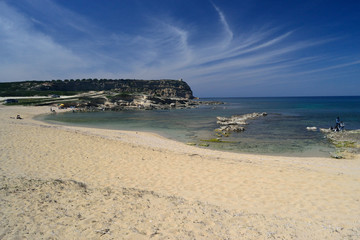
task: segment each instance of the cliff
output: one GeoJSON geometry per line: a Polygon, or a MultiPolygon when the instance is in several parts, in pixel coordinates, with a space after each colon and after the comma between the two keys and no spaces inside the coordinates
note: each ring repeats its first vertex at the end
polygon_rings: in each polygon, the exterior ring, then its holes
{"type": "Polygon", "coordinates": [[[35,81],[14,82],[6,83],[0,83],[0,96],[21,96],[38,95],[59,94],[63,95],[67,93],[95,91],[115,91],[119,93],[136,93],[167,98],[185,98],[190,99],[194,98],[191,88],[186,82],[177,80],[141,80],[119,79],[81,79],[74,80],[70,80],[35,81]]]}

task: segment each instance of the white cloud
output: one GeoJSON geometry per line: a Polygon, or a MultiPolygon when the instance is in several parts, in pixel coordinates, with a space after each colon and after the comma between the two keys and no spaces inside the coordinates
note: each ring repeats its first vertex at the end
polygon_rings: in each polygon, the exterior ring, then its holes
{"type": "Polygon", "coordinates": [[[49,37],[33,29],[31,23],[24,17],[4,2],[0,2],[0,32],[1,36],[0,41],[0,52],[3,57],[0,60],[0,80],[5,81],[16,81],[30,79],[42,79],[62,77],[67,70],[70,74],[73,70],[90,67],[90,64],[77,56],[68,49],[56,43],[49,37]]]}
{"type": "Polygon", "coordinates": [[[223,26],[226,36],[226,38],[224,40],[223,47],[225,47],[229,45],[233,39],[234,34],[229,25],[227,21],[225,16],[221,10],[213,3],[213,6],[217,12],[220,18],[220,20],[223,26]]]}

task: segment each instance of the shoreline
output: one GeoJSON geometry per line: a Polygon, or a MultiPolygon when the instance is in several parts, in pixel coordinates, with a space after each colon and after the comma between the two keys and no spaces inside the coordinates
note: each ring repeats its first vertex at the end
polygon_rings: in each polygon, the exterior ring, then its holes
{"type": "MultiPolygon", "coordinates": [[[[129,130],[125,130],[117,127],[113,128],[109,127],[106,124],[104,127],[100,126],[83,126],[64,122],[53,120],[50,116],[50,120],[36,119],[43,122],[47,122],[51,124],[62,126],[69,126],[89,128],[97,128],[107,130],[148,133],[161,138],[165,138],[169,140],[174,141],[191,146],[195,146],[199,148],[212,150],[214,151],[227,152],[239,154],[252,155],[259,155],[267,157],[271,156],[276,157],[285,157],[312,158],[326,158],[332,156],[332,152],[337,150],[330,145],[325,147],[319,145],[307,147],[300,148],[296,150],[290,151],[281,152],[281,150],[274,152],[276,151],[267,152],[259,150],[252,151],[241,149],[240,145],[235,148],[218,147],[217,144],[236,143],[241,141],[246,142],[246,138],[244,139],[232,139],[226,138],[231,134],[227,133],[221,133],[220,129],[215,129],[213,135],[209,135],[201,137],[191,138],[187,138],[183,136],[177,136],[173,133],[164,132],[167,130],[150,130],[142,131],[144,130],[137,131],[130,128],[129,130]]],[[[102,114],[102,111],[96,111],[100,114],[102,114]]],[[[134,110],[137,111],[146,111],[144,110],[134,110]]]]}
{"type": "MultiPolygon", "coordinates": [[[[93,237],[103,233],[104,237],[123,237],[127,230],[129,239],[148,239],[151,235],[155,239],[191,236],[186,234],[192,233],[195,238],[206,239],[206,229],[219,235],[210,235],[210,239],[225,238],[235,239],[240,234],[251,239],[262,238],[271,232],[273,236],[289,238],[295,234],[298,239],[321,239],[325,238],[340,239],[350,235],[355,239],[360,236],[360,185],[360,160],[358,155],[355,159],[346,159],[287,157],[232,153],[194,147],[150,133],[65,126],[46,123],[31,119],[36,115],[49,112],[49,107],[20,107],[0,105],[0,110],[2,151],[1,156],[1,166],[2,186],[7,185],[11,189],[17,188],[25,190],[19,192],[2,189],[1,196],[7,204],[1,206],[2,216],[1,223],[3,230],[0,235],[12,238],[17,230],[18,236],[23,237],[27,234],[11,223],[18,221],[21,226],[37,226],[58,216],[57,203],[45,201],[48,207],[44,209],[44,200],[40,197],[49,193],[51,200],[57,190],[64,194],[58,197],[57,202],[72,199],[82,217],[69,219],[69,227],[55,230],[58,238],[63,236],[60,230],[66,229],[67,236],[93,237]],[[111,205],[123,212],[134,201],[140,204],[134,213],[127,212],[123,218],[113,219],[110,227],[94,227],[89,219],[96,216],[105,220],[104,210],[108,214],[111,205]],[[11,214],[17,206],[21,206],[26,203],[39,207],[24,215],[30,218],[40,214],[33,224],[22,221],[23,216],[11,214]],[[116,228],[114,223],[121,220],[124,224],[137,225],[136,229],[116,228]],[[186,207],[186,212],[183,208],[180,214],[186,220],[178,222],[175,205],[186,207]],[[69,231],[76,225],[86,230],[82,236],[69,231]],[[35,196],[26,186],[32,186],[34,181],[39,181],[35,196]],[[99,199],[99,203],[92,202],[93,210],[86,208],[86,203],[92,199],[99,199]],[[75,183],[83,183],[91,197],[82,194],[82,188],[75,183]],[[131,192],[128,203],[124,195],[124,191],[131,192]],[[41,215],[41,205],[47,214],[46,216],[41,215]],[[12,119],[19,113],[23,119],[12,119]],[[213,211],[218,212],[211,221],[213,211]],[[150,223],[148,219],[158,219],[150,223]],[[123,201],[114,200],[116,196],[123,201]],[[221,222],[223,229],[216,222],[221,222]],[[207,219],[200,218],[203,214],[207,219]],[[236,220],[236,226],[231,222],[236,220]]],[[[42,226],[44,235],[51,234],[51,227],[42,226]]],[[[40,236],[31,231],[31,236],[40,236]]]]}
{"type": "MultiPolygon", "coordinates": [[[[246,153],[222,150],[200,147],[196,145],[188,145],[187,143],[179,141],[175,139],[170,139],[158,133],[147,131],[149,132],[130,130],[121,130],[104,128],[90,127],[85,127],[62,124],[51,123],[34,118],[40,115],[47,115],[52,113],[47,111],[48,106],[34,108],[44,108],[40,112],[32,113],[30,114],[31,120],[34,124],[42,125],[46,125],[50,127],[56,127],[68,131],[77,131],[77,130],[86,135],[91,135],[123,141],[132,144],[145,146],[143,147],[160,148],[157,150],[167,150],[187,154],[202,154],[207,156],[222,155],[227,155],[226,158],[241,158],[254,161],[256,159],[262,161],[265,159],[269,161],[275,159],[279,163],[279,159],[287,161],[294,160],[303,161],[307,159],[310,161],[323,160],[332,160],[330,153],[328,157],[308,156],[299,156],[295,154],[292,156],[286,154],[282,155],[276,155],[257,153],[246,153]],[[127,136],[124,138],[119,138],[118,135],[127,136]]],[[[72,109],[57,109],[58,113],[70,112],[72,109]]],[[[355,157],[355,159],[360,159],[360,155],[355,157]]],[[[25,107],[30,109],[35,107],[25,107]]],[[[342,159],[346,161],[350,159],[342,159]]]]}

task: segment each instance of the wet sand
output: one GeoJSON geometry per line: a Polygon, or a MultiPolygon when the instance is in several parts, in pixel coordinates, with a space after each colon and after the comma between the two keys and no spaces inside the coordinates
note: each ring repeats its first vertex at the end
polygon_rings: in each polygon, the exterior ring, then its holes
{"type": "Polygon", "coordinates": [[[50,112],[48,107],[11,107],[0,105],[0,180],[0,239],[172,239],[360,239],[360,157],[349,160],[343,159],[283,157],[230,153],[198,148],[169,140],[154,134],[148,133],[72,127],[47,124],[31,119],[36,115],[50,112]],[[23,119],[15,119],[19,113],[23,119]]]}

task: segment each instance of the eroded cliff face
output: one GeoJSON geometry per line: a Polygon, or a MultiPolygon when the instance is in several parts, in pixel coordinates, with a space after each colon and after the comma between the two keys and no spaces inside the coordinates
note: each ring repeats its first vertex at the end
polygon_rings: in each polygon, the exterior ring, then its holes
{"type": "Polygon", "coordinates": [[[177,80],[113,80],[103,79],[99,80],[95,79],[85,79],[87,80],[52,81],[41,84],[35,87],[36,90],[59,91],[105,91],[109,90],[116,91],[120,93],[140,93],[148,95],[158,96],[168,98],[185,98],[190,99],[194,98],[192,91],[190,87],[186,82],[177,80]]]}
{"type": "Polygon", "coordinates": [[[54,93],[63,95],[71,92],[75,93],[93,91],[110,91],[119,93],[134,94],[139,94],[167,98],[183,98],[190,99],[194,98],[191,88],[186,82],[178,80],[142,80],[116,79],[72,79],[68,80],[35,81],[0,83],[0,96],[22,96],[41,95],[54,94],[54,93]]]}

